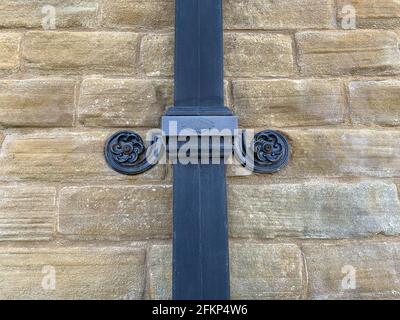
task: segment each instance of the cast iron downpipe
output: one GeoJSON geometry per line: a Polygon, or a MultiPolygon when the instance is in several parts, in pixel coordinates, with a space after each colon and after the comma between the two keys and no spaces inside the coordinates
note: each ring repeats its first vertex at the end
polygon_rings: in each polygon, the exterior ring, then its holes
{"type": "MultiPolygon", "coordinates": [[[[162,120],[162,135],[148,142],[147,147],[139,135],[131,131],[119,132],[110,137],[105,146],[105,157],[110,167],[123,174],[139,174],[152,168],[161,154],[158,143],[161,139],[171,158],[177,154],[172,146],[182,147],[178,139],[187,138],[188,134],[179,134],[184,129],[189,129],[198,134],[204,129],[227,129],[232,133],[230,137],[240,142],[230,143],[231,150],[235,149],[235,155],[242,164],[257,173],[270,173],[278,171],[287,163],[289,156],[289,145],[286,138],[280,133],[268,130],[258,133],[250,143],[250,153],[243,133],[237,134],[237,119],[224,104],[223,37],[222,0],[176,0],[175,53],[175,89],[174,104],[166,113],[162,120]],[[145,152],[158,144],[155,152],[145,152]],[[173,123],[177,130],[170,130],[173,123]]],[[[173,298],[177,300],[228,300],[230,296],[227,203],[225,168],[223,161],[218,164],[183,164],[178,161],[173,163],[173,298]]],[[[221,141],[218,147],[226,147],[227,142],[220,135],[221,141]]],[[[200,153],[204,151],[199,145],[200,153]]]]}

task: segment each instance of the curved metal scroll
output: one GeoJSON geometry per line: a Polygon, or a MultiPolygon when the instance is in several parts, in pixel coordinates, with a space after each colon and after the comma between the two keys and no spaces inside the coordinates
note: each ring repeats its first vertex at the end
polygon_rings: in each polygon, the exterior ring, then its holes
{"type": "Polygon", "coordinates": [[[242,131],[242,135],[235,138],[234,152],[237,159],[243,166],[256,173],[274,173],[280,170],[287,165],[290,155],[290,146],[286,137],[279,132],[271,130],[266,130],[256,134],[249,147],[246,142],[246,131],[242,131]]]}
{"type": "Polygon", "coordinates": [[[106,161],[110,168],[122,174],[131,175],[135,175],[143,173],[154,167],[157,163],[160,156],[161,149],[160,146],[160,137],[156,136],[155,135],[147,148],[140,135],[132,131],[121,131],[112,135],[106,142],[104,152],[106,161]]]}

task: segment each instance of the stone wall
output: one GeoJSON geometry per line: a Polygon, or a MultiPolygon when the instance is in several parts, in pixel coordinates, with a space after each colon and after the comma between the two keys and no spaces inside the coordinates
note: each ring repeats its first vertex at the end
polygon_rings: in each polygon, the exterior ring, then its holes
{"type": "MultiPolygon", "coordinates": [[[[398,194],[400,183],[400,2],[394,0],[225,0],[225,27],[226,103],[238,114],[242,128],[279,129],[289,137],[293,148],[289,167],[276,175],[252,175],[237,168],[228,168],[232,297],[249,299],[400,298],[400,204],[398,194]],[[351,26],[351,11],[356,13],[356,29],[351,26]]],[[[171,297],[171,169],[161,165],[143,175],[132,177],[119,175],[106,166],[102,153],[105,139],[119,128],[129,128],[142,133],[160,125],[160,116],[172,102],[174,0],[2,0],[0,4],[0,298],[93,298],[134,299],[171,297]]]]}

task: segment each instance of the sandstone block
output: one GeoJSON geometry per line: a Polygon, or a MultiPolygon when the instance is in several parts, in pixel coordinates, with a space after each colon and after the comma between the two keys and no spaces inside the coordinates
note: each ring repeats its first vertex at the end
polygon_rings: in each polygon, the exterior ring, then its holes
{"type": "Polygon", "coordinates": [[[362,243],[354,241],[347,243],[333,243],[307,244],[303,247],[307,264],[309,279],[309,298],[318,299],[399,299],[400,294],[399,265],[400,267],[399,258],[400,249],[398,243],[382,242],[374,242],[366,241],[362,243]]]}
{"type": "Polygon", "coordinates": [[[160,126],[160,119],[168,105],[172,105],[172,83],[168,81],[136,80],[137,79],[107,79],[99,78],[97,79],[85,79],[82,83],[79,106],[79,121],[86,126],[117,127],[145,127],[156,128],[160,126]]]}
{"type": "Polygon", "coordinates": [[[56,126],[61,127],[72,126],[74,113],[74,103],[75,81],[63,79],[31,79],[27,80],[0,80],[0,124],[6,127],[35,126],[56,126]]]}
{"type": "Polygon", "coordinates": [[[352,31],[311,31],[301,32],[296,34],[296,40],[299,51],[299,58],[298,60],[302,75],[385,75],[398,74],[400,70],[400,54],[397,35],[393,32],[388,31],[368,30],[354,30],[352,31]]]}
{"type": "Polygon", "coordinates": [[[5,71],[15,71],[18,69],[20,64],[19,57],[20,46],[22,35],[18,33],[0,33],[0,70],[5,71]]]}
{"type": "Polygon", "coordinates": [[[55,15],[55,28],[75,28],[73,27],[94,28],[97,24],[97,17],[98,5],[97,1],[85,0],[24,0],[22,5],[21,0],[3,0],[0,4],[0,27],[7,28],[43,28],[43,21],[47,22],[47,18],[52,11],[49,11],[48,6],[53,6],[55,15]]]}
{"type": "Polygon", "coordinates": [[[345,96],[343,91],[341,82],[328,80],[259,80],[255,81],[239,80],[233,82],[233,90],[234,110],[240,120],[240,125],[244,127],[279,127],[336,124],[344,121],[345,103],[345,96]]]}
{"type": "Polygon", "coordinates": [[[0,258],[2,262],[0,269],[1,288],[0,293],[0,299],[65,299],[69,300],[90,299],[141,299],[144,293],[145,273],[145,251],[139,248],[129,247],[88,247],[81,246],[71,247],[67,246],[59,247],[33,247],[26,246],[22,247],[6,247],[0,248],[0,258]]]}
{"type": "Polygon", "coordinates": [[[357,81],[351,82],[349,86],[350,96],[351,116],[353,123],[358,124],[370,125],[395,126],[400,125],[400,110],[399,106],[400,96],[400,81],[394,80],[389,80],[385,81],[357,81]]]}
{"type": "Polygon", "coordinates": [[[155,238],[159,239],[171,237],[172,229],[172,186],[140,185],[142,186],[94,187],[70,187],[62,189],[60,197],[59,230],[61,234],[78,238],[101,239],[134,239],[139,240],[155,238]]]}
{"type": "Polygon", "coordinates": [[[38,186],[27,186],[6,186],[0,187],[0,240],[48,240],[52,238],[55,230],[56,202],[56,192],[55,188],[38,186]]]}
{"type": "Polygon", "coordinates": [[[137,0],[116,0],[112,1],[105,1],[102,5],[102,18],[103,16],[102,25],[109,27],[114,27],[133,28],[149,30],[156,29],[172,28],[174,21],[174,1],[170,0],[149,0],[145,1],[137,0]]]}
{"type": "MultiPolygon", "coordinates": [[[[300,250],[296,245],[290,244],[266,244],[244,243],[231,243],[230,248],[231,282],[231,299],[298,299],[302,297],[304,287],[303,270],[303,263],[300,250]]],[[[149,287],[151,299],[171,299],[172,277],[172,259],[171,246],[167,245],[153,246],[150,251],[149,260],[149,287]]]]}
{"type": "Polygon", "coordinates": [[[39,32],[33,31],[27,33],[23,53],[23,57],[25,61],[25,67],[31,70],[46,72],[83,73],[133,74],[136,68],[135,62],[139,38],[138,34],[127,32],[39,32]]]}

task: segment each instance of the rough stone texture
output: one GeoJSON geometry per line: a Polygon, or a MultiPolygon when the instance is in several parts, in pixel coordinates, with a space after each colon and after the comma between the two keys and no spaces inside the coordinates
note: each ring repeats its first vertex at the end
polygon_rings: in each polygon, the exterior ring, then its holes
{"type": "MultiPolygon", "coordinates": [[[[277,2],[266,2],[262,0],[239,1],[235,0],[224,0],[224,10],[225,28],[232,29],[284,29],[331,28],[335,27],[334,14],[335,16],[334,6],[332,0],[298,0],[296,1],[288,0],[277,2]]],[[[144,2],[137,0],[117,0],[112,2],[103,2],[102,11],[103,21],[102,25],[109,27],[116,27],[133,28],[149,30],[156,29],[173,28],[173,17],[174,2],[171,0],[152,0],[144,2]]]]}
{"type": "Polygon", "coordinates": [[[172,186],[144,185],[146,186],[110,187],[70,187],[62,189],[60,197],[59,231],[65,235],[76,235],[89,238],[129,239],[170,238],[172,231],[172,186]]]}
{"type": "Polygon", "coordinates": [[[147,298],[151,299],[160,300],[168,300],[172,299],[172,245],[155,245],[150,248],[148,254],[148,296],[147,298]]]}
{"type": "Polygon", "coordinates": [[[342,9],[344,6],[349,5],[353,6],[356,11],[356,24],[357,28],[376,28],[380,29],[389,28],[400,28],[400,3],[396,0],[338,0],[337,6],[338,10],[338,16],[339,26],[341,23],[342,19],[346,17],[346,11],[342,9]]]}
{"type": "MultiPolygon", "coordinates": [[[[356,183],[313,182],[297,184],[277,184],[261,186],[247,185],[231,185],[229,191],[229,211],[230,233],[232,237],[245,238],[272,238],[280,236],[307,238],[347,238],[365,236],[376,234],[395,235],[400,234],[400,204],[397,198],[397,190],[394,184],[370,181],[356,183]]],[[[129,239],[136,240],[154,238],[158,239],[171,238],[172,222],[172,191],[170,186],[144,185],[146,186],[116,187],[76,187],[66,188],[61,191],[59,225],[60,234],[88,239],[129,239]]]]}
{"type": "MultiPolygon", "coordinates": [[[[303,295],[305,283],[302,256],[298,246],[293,244],[273,244],[239,243],[230,243],[231,285],[231,299],[300,299],[303,295]]],[[[154,299],[171,299],[172,281],[171,282],[172,268],[172,259],[171,246],[166,245],[152,247],[149,254],[149,298],[154,299]]]]}
{"type": "Polygon", "coordinates": [[[56,192],[55,188],[34,186],[4,186],[0,187],[0,240],[48,240],[52,238],[54,230],[56,209],[56,192]]]}
{"type": "Polygon", "coordinates": [[[305,283],[303,276],[303,262],[300,250],[297,245],[291,244],[269,244],[243,243],[234,243],[230,245],[231,283],[231,295],[232,299],[298,299],[302,297],[305,283]]]}
{"type": "Polygon", "coordinates": [[[107,138],[112,132],[103,130],[89,131],[51,131],[39,131],[27,134],[13,134],[7,135],[3,144],[0,155],[0,181],[20,181],[33,180],[57,182],[78,181],[82,182],[93,181],[122,181],[159,180],[165,177],[165,166],[160,165],[144,174],[136,176],[125,176],[118,174],[106,165],[103,153],[104,145],[107,138]]]}
{"type": "Polygon", "coordinates": [[[345,103],[345,95],[343,91],[341,82],[337,81],[313,80],[271,80],[249,81],[233,81],[233,88],[234,110],[240,121],[241,126],[248,127],[257,126],[255,127],[270,126],[277,127],[311,125],[324,125],[341,123],[344,121],[345,103]]]}
{"type": "Polygon", "coordinates": [[[229,219],[231,236],[242,238],[271,238],[279,236],[285,236],[307,238],[347,238],[367,236],[375,234],[396,235],[400,234],[400,206],[396,186],[392,183],[368,181],[357,183],[340,183],[315,181],[305,183],[261,185],[231,185],[229,191],[229,219]]]}
{"type": "Polygon", "coordinates": [[[225,20],[226,27],[232,29],[303,29],[312,28],[322,29],[335,27],[334,14],[334,1],[330,0],[286,0],[276,1],[254,0],[224,0],[225,20]]]}
{"type": "MultiPolygon", "coordinates": [[[[119,79],[90,78],[84,80],[81,87],[78,112],[79,123],[89,127],[136,127],[159,128],[162,116],[168,108],[173,105],[173,81],[169,80],[159,80],[119,79]]],[[[225,81],[225,100],[227,105],[230,105],[229,94],[229,83],[225,81]]]]}
{"type": "Polygon", "coordinates": [[[15,80],[0,80],[0,124],[7,127],[18,126],[72,126],[74,110],[74,95],[75,81],[64,79],[46,79],[15,80]]]}
{"type": "Polygon", "coordinates": [[[396,126],[400,125],[400,81],[396,80],[390,80],[386,81],[354,81],[349,84],[351,112],[351,118],[354,124],[358,124],[371,125],[375,124],[385,126],[396,126]]]}
{"type": "Polygon", "coordinates": [[[300,32],[296,34],[296,40],[299,51],[298,61],[302,75],[367,75],[371,74],[376,75],[383,75],[398,74],[400,70],[400,53],[398,45],[398,39],[395,33],[390,31],[364,30],[355,30],[351,31],[312,31],[300,32]]]}
{"type": "Polygon", "coordinates": [[[115,0],[113,1],[103,1],[102,6],[102,25],[109,27],[122,27],[142,29],[155,29],[172,28],[174,19],[174,0],[149,0],[145,1],[137,0],[115,0]]]}
{"type": "Polygon", "coordinates": [[[20,63],[19,58],[19,54],[20,46],[22,35],[18,33],[0,33],[0,70],[7,71],[14,71],[19,68],[20,63]]]}
{"type": "MultiPolygon", "coordinates": [[[[225,21],[225,104],[238,114],[240,127],[256,130],[276,129],[287,135],[291,145],[291,158],[286,169],[272,175],[257,175],[236,164],[227,166],[233,298],[285,299],[294,298],[399,298],[398,251],[400,220],[400,94],[400,29],[399,0],[223,0],[225,21]],[[346,263],[357,267],[358,288],[341,294],[342,266],[346,263]],[[346,3],[356,8],[358,30],[346,30],[342,24],[342,7],[346,3]]],[[[0,9],[0,298],[171,298],[171,260],[169,243],[172,236],[172,171],[170,165],[161,165],[139,176],[127,176],[116,173],[105,164],[103,150],[106,139],[118,130],[132,129],[145,137],[150,128],[159,128],[162,112],[173,103],[174,0],[1,0],[0,9]],[[58,275],[56,292],[44,291],[41,286],[43,265],[55,265],[58,275]],[[53,5],[56,10],[56,30],[43,30],[43,5],[53,5]]]]}
{"type": "Polygon", "coordinates": [[[74,27],[93,28],[97,25],[97,15],[98,1],[66,0],[2,0],[0,4],[0,27],[5,28],[43,28],[42,21],[49,14],[45,6],[54,6],[56,15],[55,24],[55,28],[70,28],[74,27]]]}
{"type": "MultiPolygon", "coordinates": [[[[278,34],[227,33],[225,36],[225,76],[247,77],[268,76],[289,76],[294,72],[292,50],[292,41],[290,36],[278,34]]],[[[141,50],[141,61],[144,72],[147,76],[173,76],[173,44],[174,40],[171,35],[159,34],[151,34],[146,36],[142,39],[141,50]]]]}
{"type": "Polygon", "coordinates": [[[79,121],[86,126],[135,127],[160,127],[160,119],[168,105],[172,105],[172,83],[168,81],[136,80],[135,79],[87,79],[82,82],[81,91],[79,102],[79,121]]]}
{"type": "Polygon", "coordinates": [[[284,177],[290,178],[299,177],[317,177],[324,176],[329,177],[352,176],[400,177],[400,131],[394,131],[366,130],[318,129],[309,129],[307,130],[287,130],[286,132],[290,139],[292,146],[292,156],[289,165],[282,171],[273,176],[277,178],[284,177]]]}
{"type": "Polygon", "coordinates": [[[0,258],[2,262],[0,266],[0,299],[121,299],[141,299],[144,293],[145,273],[145,250],[136,248],[112,247],[35,247],[26,246],[17,248],[8,247],[0,248],[0,258]],[[51,274],[50,270],[54,270],[56,275],[55,290],[49,290],[48,281],[46,281],[51,274]]]}
{"type": "Polygon", "coordinates": [[[225,76],[240,77],[275,76],[285,77],[290,75],[294,72],[292,50],[292,41],[290,36],[278,34],[264,34],[242,33],[230,33],[225,35],[225,63],[226,67],[225,72],[225,76]]]}
{"type": "Polygon", "coordinates": [[[135,62],[139,38],[138,34],[126,32],[38,32],[27,32],[24,46],[23,55],[26,68],[45,72],[84,73],[92,73],[131,74],[136,70],[135,62]]]}
{"type": "Polygon", "coordinates": [[[400,253],[400,248],[398,243],[383,242],[369,242],[365,241],[364,243],[357,242],[308,244],[304,245],[305,258],[307,262],[307,266],[309,279],[309,298],[315,299],[399,299],[400,295],[400,280],[398,275],[400,271],[400,263],[399,259],[400,253]],[[353,267],[356,271],[355,275],[356,285],[356,289],[344,289],[342,285],[346,276],[349,275],[349,267],[353,267]]]}
{"type": "Polygon", "coordinates": [[[168,77],[173,76],[173,67],[174,63],[173,59],[174,53],[174,37],[170,34],[148,34],[143,37],[141,43],[141,56],[140,58],[143,71],[147,76],[166,76],[168,77]]]}

